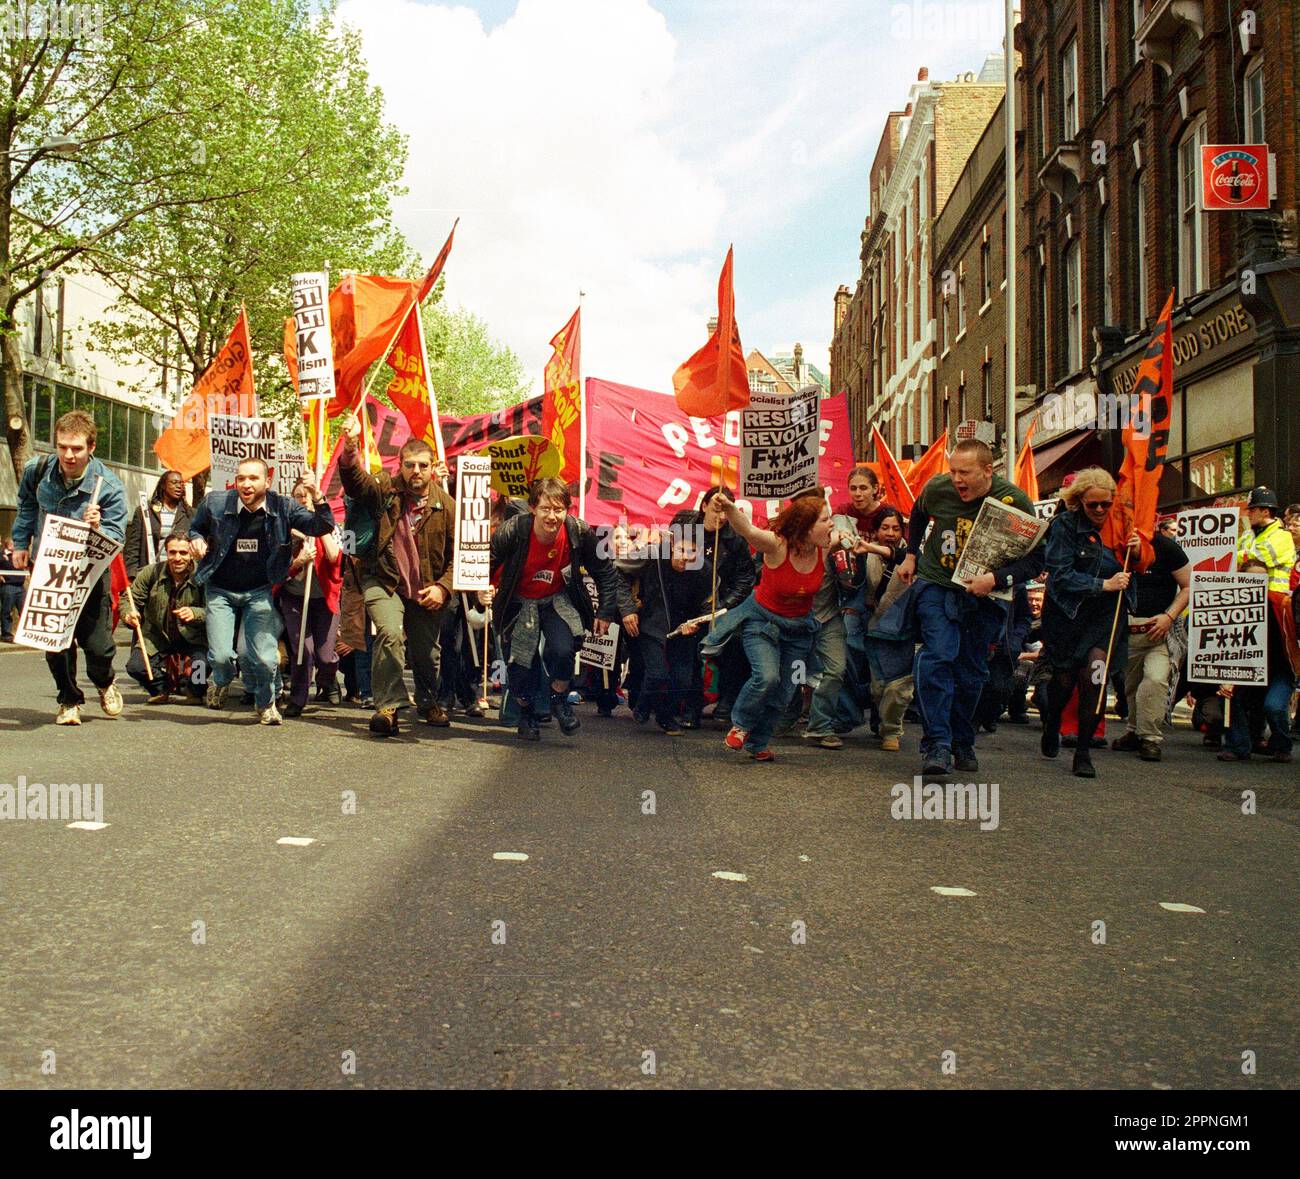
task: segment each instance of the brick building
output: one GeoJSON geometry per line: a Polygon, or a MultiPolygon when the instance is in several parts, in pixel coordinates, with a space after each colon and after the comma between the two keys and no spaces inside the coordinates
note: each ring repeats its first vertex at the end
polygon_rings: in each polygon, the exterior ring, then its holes
{"type": "Polygon", "coordinates": [[[990,58],[978,77],[970,72],[951,82],[929,82],[928,69],[921,69],[903,110],[890,113],[869,173],[869,213],[861,237],[860,276],[854,291],[842,286],[835,298],[835,328],[831,350],[831,388],[848,392],[856,454],[868,454],[871,425],[876,423],[897,453],[910,444],[923,446],[940,431],[934,425],[945,417],[934,387],[936,327],[932,289],[931,239],[935,211],[942,207],[1003,93],[1002,58],[990,58]]]}
{"type": "MultiPolygon", "coordinates": [[[[1161,501],[1166,506],[1234,496],[1257,481],[1256,426],[1295,416],[1276,389],[1261,393],[1254,369],[1261,352],[1249,292],[1242,289],[1247,228],[1260,240],[1260,225],[1243,212],[1204,212],[1198,200],[1201,144],[1267,143],[1276,156],[1276,218],[1264,221],[1263,234],[1273,248],[1258,256],[1295,255],[1297,225],[1295,55],[1300,38],[1300,7],[1285,0],[1088,0],[1027,0],[1017,32],[1018,151],[1025,160],[1019,182],[1018,372],[1033,394],[1019,416],[1020,439],[1036,414],[1035,455],[1045,490],[1055,487],[1066,471],[1089,462],[1118,463],[1118,436],[1136,365],[1167,295],[1174,290],[1175,401],[1161,501]]],[[[1294,446],[1274,446],[1262,470],[1287,496],[1296,496],[1294,446]]]]}

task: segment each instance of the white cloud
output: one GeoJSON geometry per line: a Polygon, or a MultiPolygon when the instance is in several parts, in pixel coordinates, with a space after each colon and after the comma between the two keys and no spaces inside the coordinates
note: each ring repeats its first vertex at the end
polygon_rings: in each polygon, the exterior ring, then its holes
{"type": "Polygon", "coordinates": [[[521,0],[515,15],[488,33],[471,10],[393,0],[345,0],[339,17],[362,31],[372,77],[385,91],[388,117],[410,136],[409,196],[398,208],[399,223],[417,249],[432,258],[456,213],[462,217],[448,269],[447,297],[485,317],[493,332],[516,349],[539,385],[550,341],[584,292],[584,373],[668,391],[673,368],[702,342],[719,259],[711,251],[723,208],[722,193],[705,172],[683,160],[658,125],[669,103],[676,46],[662,17],[642,0],[521,0]]]}

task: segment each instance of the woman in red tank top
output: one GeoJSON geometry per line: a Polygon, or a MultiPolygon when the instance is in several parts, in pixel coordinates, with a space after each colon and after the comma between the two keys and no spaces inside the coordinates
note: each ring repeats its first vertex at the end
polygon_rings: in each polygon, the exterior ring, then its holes
{"type": "Polygon", "coordinates": [[[808,661],[817,627],[812,611],[814,596],[821,585],[832,538],[830,509],[820,488],[798,495],[770,523],[770,529],[758,529],[724,492],[719,495],[729,523],[763,558],[761,578],[754,595],[735,610],[727,621],[726,631],[741,637],[752,673],[732,708],[733,727],[725,738],[728,748],[745,751],[761,763],[776,760],[767,744],[795,689],[794,664],[808,661]]]}

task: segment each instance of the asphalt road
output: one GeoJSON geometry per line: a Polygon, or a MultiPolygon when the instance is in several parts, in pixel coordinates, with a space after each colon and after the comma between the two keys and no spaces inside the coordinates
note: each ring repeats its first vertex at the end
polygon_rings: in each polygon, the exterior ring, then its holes
{"type": "Polygon", "coordinates": [[[0,939],[5,965],[0,1017],[0,1087],[707,1087],[726,1086],[1274,1088],[1300,1085],[1297,949],[1300,945],[1300,776],[1295,765],[1221,766],[1188,730],[1175,733],[1160,765],[1104,752],[1093,783],[1037,756],[1037,725],[982,739],[980,781],[999,784],[999,823],[893,819],[891,788],[917,771],[914,731],[894,756],[856,735],[836,753],[781,741],[776,765],[763,767],[723,750],[720,730],[670,737],[584,706],[576,740],[546,729],[540,746],[522,747],[494,722],[457,719],[450,731],[408,726],[397,740],[372,739],[360,710],[315,710],[277,730],[258,727],[251,709],[148,708],[132,683],[122,718],[107,720],[92,703],[81,729],[55,729],[52,685],[39,654],[0,649],[0,783],[102,782],[106,828],[87,832],[50,819],[0,821],[0,939]],[[1256,791],[1257,814],[1243,814],[1241,790],[1256,791]]]}

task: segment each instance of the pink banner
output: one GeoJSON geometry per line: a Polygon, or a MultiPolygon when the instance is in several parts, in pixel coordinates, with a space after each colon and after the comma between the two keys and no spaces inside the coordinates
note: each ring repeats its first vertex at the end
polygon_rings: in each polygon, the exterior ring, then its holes
{"type": "MultiPolygon", "coordinates": [[[[678,408],[673,396],[590,378],[586,382],[588,417],[588,478],[586,517],[593,524],[615,525],[624,515],[630,523],[667,523],[678,510],[696,507],[702,494],[723,475],[734,494],[739,468],[739,411],[708,419],[688,417],[678,408]]],[[[836,503],[847,498],[847,485],[853,462],[846,398],[841,394],[820,401],[819,477],[833,489],[836,503]]],[[[779,508],[780,501],[759,501],[751,504],[754,521],[762,523],[779,508]]]]}

